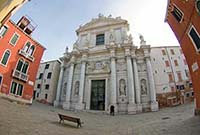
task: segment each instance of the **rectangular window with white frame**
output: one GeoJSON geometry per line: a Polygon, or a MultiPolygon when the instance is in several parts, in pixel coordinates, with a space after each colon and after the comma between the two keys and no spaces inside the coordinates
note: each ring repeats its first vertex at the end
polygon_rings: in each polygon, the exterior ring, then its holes
{"type": "Polygon", "coordinates": [[[29,65],[29,63],[28,62],[23,60],[24,59],[19,59],[18,64],[17,62],[16,70],[21,72],[25,74],[27,74],[28,69],[29,65]]]}
{"type": "Polygon", "coordinates": [[[7,31],[8,31],[8,27],[6,26],[2,26],[2,28],[0,30],[0,38],[4,37],[7,31]]]}
{"type": "Polygon", "coordinates": [[[176,5],[173,5],[173,8],[171,12],[174,17],[179,23],[182,22],[184,14],[183,13],[176,5]]]}
{"type": "Polygon", "coordinates": [[[14,47],[19,39],[19,35],[16,33],[15,32],[10,41],[11,46],[12,44],[14,47]]]}
{"type": "Polygon", "coordinates": [[[23,92],[23,85],[14,81],[13,80],[10,88],[10,93],[11,93],[18,96],[22,96],[23,92]]]}
{"type": "Polygon", "coordinates": [[[192,25],[189,30],[188,34],[197,52],[200,52],[200,35],[199,34],[193,25],[192,25]]]}
{"type": "Polygon", "coordinates": [[[96,36],[96,45],[104,45],[105,41],[105,35],[103,34],[99,34],[97,35],[96,36]]]}

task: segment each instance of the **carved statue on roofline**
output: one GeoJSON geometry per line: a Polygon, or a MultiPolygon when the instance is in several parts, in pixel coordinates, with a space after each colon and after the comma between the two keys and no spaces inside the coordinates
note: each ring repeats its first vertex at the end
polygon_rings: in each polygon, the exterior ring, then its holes
{"type": "Polygon", "coordinates": [[[143,35],[140,34],[139,36],[140,40],[140,45],[146,45],[146,41],[144,39],[143,35]]]}

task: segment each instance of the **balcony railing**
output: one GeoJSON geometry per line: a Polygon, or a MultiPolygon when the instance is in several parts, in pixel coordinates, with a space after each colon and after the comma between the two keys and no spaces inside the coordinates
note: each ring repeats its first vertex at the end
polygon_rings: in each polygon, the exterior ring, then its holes
{"type": "Polygon", "coordinates": [[[19,52],[19,54],[23,56],[33,62],[35,58],[32,56],[31,56],[22,49],[20,49],[19,52]]]}
{"type": "Polygon", "coordinates": [[[13,72],[13,77],[14,77],[20,80],[27,82],[28,80],[28,75],[22,72],[15,70],[13,72]]]}

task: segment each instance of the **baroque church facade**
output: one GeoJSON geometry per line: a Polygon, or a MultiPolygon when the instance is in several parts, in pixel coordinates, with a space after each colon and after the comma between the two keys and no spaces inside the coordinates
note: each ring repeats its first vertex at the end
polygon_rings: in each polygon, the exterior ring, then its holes
{"type": "Polygon", "coordinates": [[[114,18],[110,16],[106,17],[100,14],[97,18],[93,19],[84,25],[79,27],[76,31],[78,38],[74,44],[71,52],[68,52],[68,48],[66,48],[64,55],[60,58],[62,62],[61,67],[57,90],[56,99],[54,102],[54,106],[61,106],[67,110],[85,110],[90,111],[90,110],[110,112],[112,107],[116,113],[123,114],[133,114],[146,111],[158,111],[158,104],[156,100],[156,95],[155,86],[150,58],[150,45],[147,46],[142,36],[140,36],[140,47],[134,46],[131,35],[127,34],[129,30],[129,25],[127,21],[122,19],[119,17],[114,18]]]}

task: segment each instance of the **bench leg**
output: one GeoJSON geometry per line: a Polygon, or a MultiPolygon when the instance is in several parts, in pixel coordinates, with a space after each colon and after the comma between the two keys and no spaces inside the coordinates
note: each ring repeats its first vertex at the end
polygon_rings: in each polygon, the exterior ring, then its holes
{"type": "Polygon", "coordinates": [[[77,123],[77,128],[81,127],[81,123],[77,123]]]}
{"type": "Polygon", "coordinates": [[[61,125],[61,122],[64,123],[64,120],[62,119],[61,118],[59,122],[61,125]]]}

